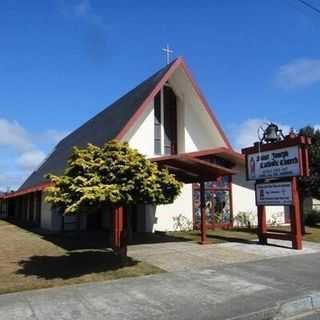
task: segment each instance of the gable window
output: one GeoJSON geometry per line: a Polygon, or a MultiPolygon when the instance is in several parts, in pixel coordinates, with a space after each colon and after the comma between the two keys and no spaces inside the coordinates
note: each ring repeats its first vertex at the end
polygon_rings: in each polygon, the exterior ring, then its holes
{"type": "Polygon", "coordinates": [[[176,98],[175,94],[171,88],[167,86],[164,86],[163,90],[164,124],[164,154],[168,155],[177,153],[177,117],[176,98]]]}
{"type": "Polygon", "coordinates": [[[157,92],[159,93],[155,96],[154,103],[154,153],[160,155],[161,153],[161,92],[157,92]]]}
{"type": "Polygon", "coordinates": [[[154,102],[154,153],[159,155],[164,154],[169,155],[177,153],[177,111],[176,96],[173,90],[169,86],[165,85],[161,90],[155,97],[154,102]]]}

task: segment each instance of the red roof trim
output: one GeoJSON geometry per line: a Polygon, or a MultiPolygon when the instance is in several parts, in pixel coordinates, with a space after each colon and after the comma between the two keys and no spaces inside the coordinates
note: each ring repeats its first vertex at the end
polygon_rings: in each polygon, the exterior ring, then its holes
{"type": "Polygon", "coordinates": [[[210,108],[208,104],[195,81],[190,71],[183,60],[180,56],[173,64],[165,74],[142,104],[117,135],[115,139],[121,140],[128,131],[135,123],[148,106],[152,100],[161,88],[179,66],[181,65],[187,76],[191,82],[194,89],[196,93],[200,99],[210,117],[213,124],[221,135],[228,149],[233,150],[231,145],[228,140],[216,118],[210,108]]]}
{"type": "Polygon", "coordinates": [[[144,101],[142,104],[133,115],[126,124],[117,135],[115,139],[121,140],[124,136],[128,131],[134,124],[149,105],[154,97],[158,93],[161,88],[181,63],[182,59],[178,58],[164,75],[149,95],[144,101]]]}
{"type": "Polygon", "coordinates": [[[203,157],[209,155],[215,155],[213,154],[220,155],[228,155],[238,160],[243,161],[245,160],[245,156],[231,149],[225,147],[221,147],[219,148],[209,149],[192,152],[188,153],[190,156],[197,157],[203,157]]]}
{"type": "MultiPolygon", "coordinates": [[[[207,149],[198,151],[182,153],[180,153],[176,156],[187,156],[191,157],[198,158],[204,157],[212,155],[229,156],[235,160],[237,160],[243,162],[245,159],[244,155],[225,147],[221,147],[219,148],[207,149]]],[[[157,156],[159,157],[150,158],[150,160],[154,161],[173,157],[174,156],[157,156]]]]}
{"type": "Polygon", "coordinates": [[[39,191],[41,191],[52,185],[52,183],[51,182],[47,182],[45,183],[39,184],[29,188],[14,192],[8,194],[3,198],[7,199],[16,197],[21,196],[25,194],[34,192],[39,191]]]}

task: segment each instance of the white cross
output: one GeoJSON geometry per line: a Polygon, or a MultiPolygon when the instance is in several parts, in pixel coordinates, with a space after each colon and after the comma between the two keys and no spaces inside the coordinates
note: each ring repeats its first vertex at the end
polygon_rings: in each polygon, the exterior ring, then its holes
{"type": "Polygon", "coordinates": [[[173,53],[173,50],[170,49],[168,43],[166,48],[162,48],[162,51],[166,53],[166,59],[168,65],[170,62],[170,53],[173,53]]]}

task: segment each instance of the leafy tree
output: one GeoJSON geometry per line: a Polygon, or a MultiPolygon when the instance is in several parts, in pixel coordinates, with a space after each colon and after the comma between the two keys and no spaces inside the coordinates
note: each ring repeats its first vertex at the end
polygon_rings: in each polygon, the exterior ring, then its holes
{"type": "Polygon", "coordinates": [[[301,177],[299,181],[299,188],[302,198],[311,197],[315,198],[320,199],[320,130],[314,128],[310,126],[306,126],[306,127],[300,130],[300,134],[306,135],[311,138],[312,143],[309,147],[310,177],[301,177]]]}
{"type": "Polygon", "coordinates": [[[174,176],[165,169],[158,168],[157,164],[147,159],[136,150],[129,147],[128,143],[122,143],[115,141],[111,141],[100,147],[90,144],[85,148],[74,148],[63,176],[48,175],[48,177],[54,184],[46,190],[49,192],[45,200],[61,211],[64,215],[71,215],[95,212],[100,208],[106,206],[118,207],[139,204],[163,204],[172,203],[179,194],[181,189],[181,183],[176,180],[174,176]]]}

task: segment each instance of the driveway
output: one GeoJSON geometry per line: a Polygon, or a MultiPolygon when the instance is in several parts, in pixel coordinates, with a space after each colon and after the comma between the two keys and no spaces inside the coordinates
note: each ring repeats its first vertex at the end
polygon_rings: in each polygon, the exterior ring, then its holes
{"type": "Polygon", "coordinates": [[[256,261],[278,257],[294,256],[320,252],[320,243],[304,242],[303,250],[293,250],[290,248],[291,242],[268,239],[269,246],[260,245],[257,241],[237,242],[232,242],[217,244],[200,245],[193,242],[172,242],[152,244],[146,244],[129,246],[128,255],[135,259],[149,263],[169,272],[195,270],[232,264],[252,261],[256,261]]]}
{"type": "Polygon", "coordinates": [[[267,260],[254,261],[192,271],[182,271],[128,279],[71,286],[60,288],[38,290],[5,295],[0,296],[0,320],[69,320],[74,319],[81,320],[85,319],[95,320],[106,319],[110,320],[173,319],[233,319],[240,316],[244,319],[267,319],[270,315],[270,308],[282,301],[303,295],[312,293],[320,289],[320,253],[290,255],[280,258],[271,258],[267,260]]]}

